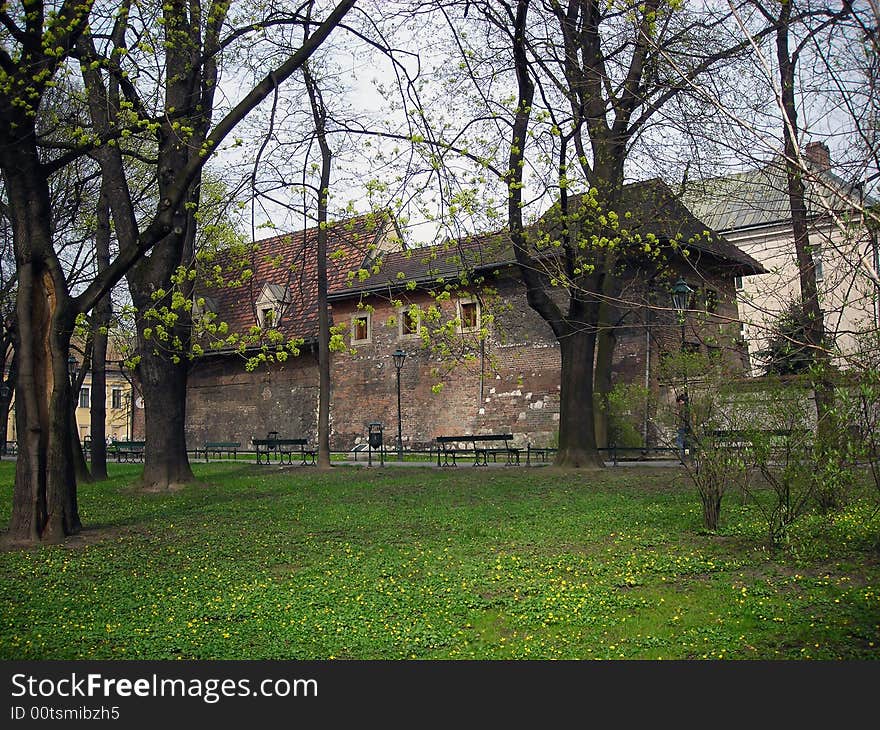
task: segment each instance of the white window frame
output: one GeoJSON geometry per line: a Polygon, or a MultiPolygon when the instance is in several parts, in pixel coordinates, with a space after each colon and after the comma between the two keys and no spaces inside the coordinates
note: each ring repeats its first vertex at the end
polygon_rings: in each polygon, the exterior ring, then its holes
{"type": "Polygon", "coordinates": [[[78,408],[90,408],[91,398],[90,386],[81,386],[78,399],[78,408]]]}
{"type": "Polygon", "coordinates": [[[470,298],[466,299],[460,299],[457,301],[458,327],[458,332],[461,334],[475,333],[480,331],[481,323],[481,308],[479,300],[475,298],[470,298]],[[465,327],[463,315],[463,306],[472,304],[475,306],[476,315],[475,319],[477,323],[472,327],[465,327]]]}
{"type": "Polygon", "coordinates": [[[359,344],[370,343],[372,339],[372,317],[370,312],[359,312],[351,316],[351,345],[359,344]],[[365,318],[366,320],[366,337],[362,339],[356,339],[356,321],[365,318]]]}
{"type": "Polygon", "coordinates": [[[123,408],[123,388],[111,387],[111,409],[116,409],[118,410],[123,408]]]}
{"type": "Polygon", "coordinates": [[[398,309],[398,337],[402,339],[407,338],[415,338],[420,336],[421,330],[421,313],[413,310],[409,306],[405,306],[398,309]],[[415,332],[404,332],[404,324],[412,313],[415,317],[415,332]]]}
{"type": "Polygon", "coordinates": [[[257,325],[260,329],[278,328],[282,316],[286,306],[289,302],[287,289],[282,287],[270,284],[265,284],[255,304],[255,310],[257,325]],[[269,310],[272,310],[272,324],[266,325],[264,313],[269,310]]]}
{"type": "Polygon", "coordinates": [[[258,325],[261,329],[265,329],[277,326],[277,310],[275,306],[269,306],[261,305],[258,309],[257,313],[258,325]],[[265,315],[267,312],[271,314],[271,322],[267,328],[265,315]]]}

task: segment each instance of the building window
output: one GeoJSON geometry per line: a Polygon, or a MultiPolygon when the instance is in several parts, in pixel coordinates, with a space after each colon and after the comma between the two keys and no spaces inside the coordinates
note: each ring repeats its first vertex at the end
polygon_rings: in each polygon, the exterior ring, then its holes
{"type": "Polygon", "coordinates": [[[403,337],[408,336],[414,336],[420,334],[420,318],[418,310],[410,307],[406,307],[399,310],[399,336],[403,337]]]}
{"type": "Polygon", "coordinates": [[[90,387],[82,387],[80,391],[79,398],[79,404],[78,404],[80,408],[90,408],[90,387]]]}
{"type": "Polygon", "coordinates": [[[122,409],[122,390],[118,388],[112,388],[111,391],[111,408],[116,409],[122,409]]]}
{"type": "Polygon", "coordinates": [[[460,332],[473,332],[479,330],[480,326],[480,314],[479,303],[475,300],[461,300],[459,306],[460,332]]]}
{"type": "Polygon", "coordinates": [[[743,288],[743,277],[741,276],[736,276],[734,282],[735,280],[735,287],[737,291],[741,291],[743,288]]]}
{"type": "Polygon", "coordinates": [[[824,277],[822,253],[821,249],[817,247],[814,250],[812,255],[814,264],[815,276],[816,280],[822,280],[824,277]]]}
{"type": "Polygon", "coordinates": [[[352,318],[351,333],[351,340],[353,344],[358,343],[369,342],[371,338],[371,319],[369,313],[356,315],[352,318]]]}
{"type": "Polygon", "coordinates": [[[263,329],[268,329],[274,327],[276,323],[275,312],[274,307],[263,307],[258,312],[259,326],[263,329]]]}
{"type": "Polygon", "coordinates": [[[265,284],[260,294],[256,301],[254,306],[256,314],[257,325],[262,329],[277,328],[284,315],[285,308],[291,301],[286,287],[274,284],[265,284]]]}
{"type": "Polygon", "coordinates": [[[707,313],[714,313],[717,311],[718,301],[718,292],[713,289],[705,289],[705,304],[707,313]]]}

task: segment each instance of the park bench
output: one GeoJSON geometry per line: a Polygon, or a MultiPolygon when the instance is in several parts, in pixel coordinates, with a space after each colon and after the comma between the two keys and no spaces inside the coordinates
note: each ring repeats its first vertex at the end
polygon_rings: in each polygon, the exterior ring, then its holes
{"type": "Polygon", "coordinates": [[[644,446],[625,447],[613,445],[606,447],[599,447],[598,452],[610,454],[612,466],[617,466],[620,461],[642,461],[649,460],[652,455],[668,455],[681,462],[683,458],[680,448],[674,447],[644,446]]]}
{"type": "Polygon", "coordinates": [[[270,464],[273,454],[280,464],[292,464],[294,456],[298,454],[303,465],[316,463],[317,450],[313,448],[307,448],[309,441],[305,438],[291,438],[287,439],[274,437],[263,439],[253,438],[252,442],[256,453],[258,464],[270,464]]]}
{"type": "Polygon", "coordinates": [[[115,453],[117,462],[130,462],[143,461],[144,457],[145,441],[114,441],[108,450],[115,453]]]}
{"type": "Polygon", "coordinates": [[[487,466],[489,457],[496,463],[498,455],[505,455],[507,465],[519,464],[521,448],[510,445],[514,435],[509,434],[472,434],[440,436],[436,437],[438,448],[437,466],[456,466],[456,457],[459,452],[474,453],[474,466],[487,466]],[[492,443],[505,444],[502,446],[491,447],[492,443]],[[470,449],[460,444],[471,444],[470,449]]]}
{"type": "Polygon", "coordinates": [[[550,458],[558,450],[554,447],[538,447],[528,444],[527,447],[527,458],[526,462],[529,466],[533,461],[547,462],[550,458]]]}
{"type": "MultiPolygon", "coordinates": [[[[668,454],[680,461],[680,449],[673,447],[658,447],[652,446],[624,447],[613,444],[607,447],[599,447],[598,451],[602,454],[607,454],[615,467],[622,461],[638,461],[647,460],[653,456],[668,454]]],[[[527,451],[527,464],[534,462],[547,462],[558,449],[554,447],[536,447],[529,444],[527,451]]]]}
{"type": "Polygon", "coordinates": [[[218,458],[223,458],[224,453],[228,459],[230,454],[232,459],[237,459],[237,453],[241,446],[241,442],[221,442],[206,442],[203,447],[206,463],[209,459],[209,455],[213,454],[218,458]]]}
{"type": "Polygon", "coordinates": [[[769,438],[772,443],[778,441],[781,446],[781,440],[796,437],[806,439],[812,436],[812,431],[805,429],[717,429],[710,432],[712,438],[713,446],[720,448],[748,448],[753,447],[756,438],[769,438]]]}

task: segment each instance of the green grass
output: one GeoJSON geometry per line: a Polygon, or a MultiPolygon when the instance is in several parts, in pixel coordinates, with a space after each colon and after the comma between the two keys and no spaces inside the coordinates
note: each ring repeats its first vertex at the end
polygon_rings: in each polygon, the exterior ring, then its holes
{"type": "MultiPolygon", "coordinates": [[[[680,470],[620,468],[597,474],[571,474],[542,469],[360,469],[340,466],[327,474],[299,467],[286,472],[234,462],[193,465],[202,483],[173,494],[141,494],[130,488],[140,466],[111,464],[111,481],[81,487],[79,497],[85,531],[66,545],[0,553],[0,659],[280,659],[379,658],[875,659],[880,645],[880,517],[870,499],[832,518],[811,517],[798,524],[786,551],[769,552],[757,514],[737,496],[726,497],[720,534],[702,534],[699,501],[680,470]]],[[[0,520],[7,525],[11,501],[12,464],[0,462],[0,520]]]]}

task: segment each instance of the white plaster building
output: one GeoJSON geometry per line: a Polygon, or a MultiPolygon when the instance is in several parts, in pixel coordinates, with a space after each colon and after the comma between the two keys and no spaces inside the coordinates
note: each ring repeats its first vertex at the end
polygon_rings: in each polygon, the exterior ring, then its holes
{"type": "MultiPolygon", "coordinates": [[[[737,302],[742,322],[742,335],[750,354],[752,375],[762,374],[764,364],[758,355],[766,346],[768,329],[791,302],[799,299],[800,289],[784,163],[780,155],[758,170],[692,183],[684,199],[689,208],[717,232],[763,265],[768,273],[737,279],[737,302]]],[[[833,339],[835,360],[840,367],[846,368],[846,355],[854,353],[858,333],[877,329],[880,322],[877,288],[865,269],[865,263],[876,272],[878,268],[877,233],[869,231],[862,213],[864,207],[877,205],[877,200],[864,196],[859,186],[850,185],[832,172],[829,150],[821,141],[804,145],[807,168],[808,210],[810,241],[817,270],[820,304],[825,316],[825,329],[833,339]]]]}

